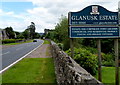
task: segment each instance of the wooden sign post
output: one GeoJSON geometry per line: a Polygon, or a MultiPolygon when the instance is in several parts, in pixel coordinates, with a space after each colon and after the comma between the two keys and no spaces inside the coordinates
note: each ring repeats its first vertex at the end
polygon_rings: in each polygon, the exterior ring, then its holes
{"type": "Polygon", "coordinates": [[[98,54],[98,80],[102,82],[102,76],[101,65],[101,61],[102,63],[101,58],[101,40],[99,38],[97,41],[98,54]]]}
{"type": "Polygon", "coordinates": [[[89,6],[80,11],[76,12],[69,12],[68,17],[69,15],[68,19],[69,25],[69,34],[71,46],[71,57],[75,56],[74,55],[73,40],[73,38],[97,38],[98,40],[97,39],[98,56],[98,80],[101,81],[102,81],[101,64],[102,60],[101,62],[101,40],[99,39],[106,38],[115,38],[115,48],[116,70],[116,85],[118,85],[119,81],[118,72],[118,39],[116,39],[120,37],[120,28],[118,26],[119,23],[118,12],[113,12],[109,11],[103,7],[98,5],[92,5],[90,6],[89,6]]]}
{"type": "Polygon", "coordinates": [[[70,42],[71,54],[72,59],[74,56],[74,43],[73,38],[70,38],[70,42]]]}
{"type": "Polygon", "coordinates": [[[115,84],[118,85],[119,85],[119,57],[118,53],[119,55],[118,48],[118,39],[115,39],[114,41],[114,45],[115,57],[115,81],[116,79],[115,84]]]}

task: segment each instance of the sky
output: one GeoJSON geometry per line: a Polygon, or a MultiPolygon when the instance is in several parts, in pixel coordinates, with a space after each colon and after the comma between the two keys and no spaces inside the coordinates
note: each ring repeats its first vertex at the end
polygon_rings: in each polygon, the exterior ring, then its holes
{"type": "Polygon", "coordinates": [[[117,12],[118,6],[118,4],[119,0],[0,0],[0,28],[4,29],[4,28],[12,26],[14,31],[22,32],[32,23],[30,22],[34,22],[36,26],[36,32],[40,32],[38,33],[44,32],[44,29],[54,29],[56,24],[59,23],[59,19],[61,18],[61,15],[68,16],[68,12],[74,12],[79,11],[86,7],[90,5],[100,5],[106,8],[110,11],[111,11],[117,12]]]}

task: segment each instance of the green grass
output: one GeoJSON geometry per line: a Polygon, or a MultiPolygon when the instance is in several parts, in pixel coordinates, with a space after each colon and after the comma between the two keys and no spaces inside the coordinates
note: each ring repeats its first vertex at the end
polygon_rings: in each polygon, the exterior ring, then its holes
{"type": "MultiPolygon", "coordinates": [[[[111,84],[109,83],[114,84],[115,82],[115,67],[102,67],[102,82],[108,84],[106,83],[111,84]]],[[[98,74],[94,77],[96,77],[97,80],[98,78],[98,74]]],[[[120,75],[120,67],[119,69],[119,77],[120,75]]]]}
{"type": "Polygon", "coordinates": [[[16,43],[12,43],[2,44],[3,45],[16,45],[20,44],[33,42],[33,40],[29,40],[29,41],[16,43]]]}
{"type": "Polygon", "coordinates": [[[51,43],[47,40],[44,40],[44,43],[42,44],[49,44],[51,43]]]}
{"type": "Polygon", "coordinates": [[[54,67],[53,59],[51,58],[26,58],[24,59],[15,65],[5,72],[2,76],[2,82],[5,83],[56,83],[56,81],[54,67]]]}

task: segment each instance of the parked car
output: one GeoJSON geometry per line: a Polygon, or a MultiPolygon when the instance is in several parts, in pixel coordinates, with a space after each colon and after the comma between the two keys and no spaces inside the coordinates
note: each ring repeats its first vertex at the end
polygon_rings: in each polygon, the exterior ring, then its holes
{"type": "Polygon", "coordinates": [[[33,40],[33,42],[37,42],[37,40],[33,40]]]}

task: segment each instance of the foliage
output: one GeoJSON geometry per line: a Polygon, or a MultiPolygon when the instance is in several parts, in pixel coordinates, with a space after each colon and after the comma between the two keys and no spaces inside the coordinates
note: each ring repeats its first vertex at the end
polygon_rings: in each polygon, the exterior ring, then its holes
{"type": "Polygon", "coordinates": [[[14,39],[15,37],[15,32],[14,32],[12,27],[9,27],[5,28],[6,33],[9,38],[10,39],[14,39]]]}
{"type": "Polygon", "coordinates": [[[34,36],[34,40],[36,38],[37,39],[41,37],[39,33],[35,32],[34,36]]]}
{"type": "Polygon", "coordinates": [[[56,41],[55,39],[56,39],[55,35],[56,35],[54,30],[49,32],[47,33],[49,34],[43,36],[47,39],[50,39],[56,41]]]}
{"type": "MultiPolygon", "coordinates": [[[[103,51],[101,52],[108,53],[115,51],[114,50],[114,42],[113,41],[115,40],[111,39],[101,39],[101,47],[107,47],[104,49],[105,48],[100,49],[103,51]]],[[[89,39],[91,38],[87,39],[88,38],[84,39],[83,39],[81,43],[82,45],[95,48],[96,46],[97,48],[96,42],[97,44],[97,39],[91,39],[93,38],[89,39]]]]}
{"type": "Polygon", "coordinates": [[[35,23],[33,22],[32,21],[30,26],[27,26],[29,27],[25,30],[28,30],[30,34],[29,37],[32,39],[34,39],[35,35],[35,31],[36,27],[35,29],[35,23]]]}
{"type": "Polygon", "coordinates": [[[16,35],[16,36],[20,34],[20,32],[14,31],[16,35]]]}
{"type": "Polygon", "coordinates": [[[2,44],[14,43],[19,42],[24,40],[22,39],[4,39],[6,40],[2,40],[2,44]]]}
{"type": "MultiPolygon", "coordinates": [[[[46,37],[51,39],[58,43],[63,43],[63,48],[64,50],[68,50],[70,47],[70,42],[68,34],[69,33],[68,30],[68,19],[64,16],[63,15],[60,19],[59,23],[57,23],[56,27],[55,25],[55,30],[51,32],[49,32],[46,36],[46,37]]],[[[84,46],[96,48],[97,46],[97,42],[96,44],[97,40],[98,39],[88,38],[90,39],[84,38],[86,39],[74,39],[74,44],[75,42],[74,47],[80,47],[82,44],[84,46]]],[[[101,41],[101,45],[102,47],[106,47],[106,49],[102,48],[102,52],[107,53],[113,52],[114,49],[113,46],[114,48],[113,44],[114,46],[113,39],[102,39],[101,41]]]]}
{"type": "Polygon", "coordinates": [[[103,51],[101,52],[108,53],[114,52],[114,39],[102,39],[101,42],[101,47],[103,47],[101,50],[103,51]],[[107,48],[104,48],[105,47],[107,48]]]}
{"type": "Polygon", "coordinates": [[[33,42],[33,40],[27,40],[27,41],[23,39],[19,41],[17,41],[14,43],[7,43],[3,45],[19,45],[20,44],[33,42]]]}
{"type": "MultiPolygon", "coordinates": [[[[73,58],[76,62],[80,64],[80,66],[81,66],[87,70],[89,72],[94,75],[96,74],[97,70],[97,56],[96,55],[91,53],[90,51],[85,49],[86,48],[81,48],[77,49],[79,48],[74,48],[74,58],[73,58]]],[[[70,56],[70,50],[69,50],[67,51],[66,51],[70,56]]]]}
{"type": "Polygon", "coordinates": [[[63,50],[65,50],[65,51],[69,49],[70,47],[70,39],[65,39],[63,42],[63,50]]]}
{"type": "Polygon", "coordinates": [[[68,19],[64,16],[62,16],[59,22],[59,24],[58,22],[56,26],[55,27],[56,37],[59,42],[63,42],[64,40],[68,38],[68,19]]]}
{"type": "Polygon", "coordinates": [[[23,35],[25,39],[29,39],[30,35],[30,33],[28,29],[27,29],[21,34],[23,35]]]}
{"type": "MultiPolygon", "coordinates": [[[[114,55],[114,53],[102,53],[104,52],[101,53],[102,59],[102,65],[105,66],[114,66],[115,62],[114,64],[115,61],[113,60],[115,60],[114,55]]],[[[97,49],[97,48],[88,47],[84,46],[85,49],[88,50],[93,54],[98,54],[97,49]]]]}
{"type": "Polygon", "coordinates": [[[23,33],[20,33],[19,36],[18,34],[16,38],[19,39],[24,39],[23,33]]]}
{"type": "Polygon", "coordinates": [[[17,41],[14,39],[4,39],[6,40],[2,40],[2,44],[11,43],[15,43],[17,41]]]}
{"type": "Polygon", "coordinates": [[[56,27],[55,25],[55,30],[49,32],[45,37],[51,39],[56,42],[59,43],[63,43],[63,48],[64,50],[68,50],[70,48],[69,43],[68,30],[68,19],[64,16],[62,16],[59,21],[59,23],[57,23],[56,27]]]}
{"type": "Polygon", "coordinates": [[[87,46],[83,46],[83,49],[84,47],[87,51],[88,50],[93,54],[97,54],[98,52],[97,53],[97,48],[95,48],[87,46]]]}
{"type": "Polygon", "coordinates": [[[115,60],[114,62],[115,59],[113,54],[112,53],[110,54],[111,53],[107,54],[102,53],[102,65],[105,66],[115,66],[115,60]]]}
{"type": "Polygon", "coordinates": [[[80,43],[85,46],[94,47],[95,49],[96,45],[96,39],[90,38],[84,38],[86,39],[82,39],[84,40],[80,43]]]}
{"type": "Polygon", "coordinates": [[[59,48],[63,50],[63,44],[62,43],[58,43],[56,44],[60,47],[59,48]]]}

